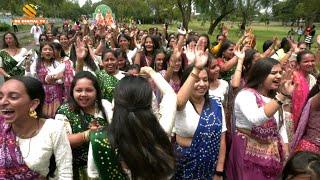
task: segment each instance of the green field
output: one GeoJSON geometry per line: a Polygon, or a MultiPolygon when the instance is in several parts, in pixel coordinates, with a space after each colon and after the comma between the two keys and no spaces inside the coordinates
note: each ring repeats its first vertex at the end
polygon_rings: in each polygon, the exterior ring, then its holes
{"type": "MultiPolygon", "coordinates": [[[[264,23],[253,23],[248,27],[252,27],[253,30],[257,40],[256,47],[261,53],[262,49],[262,46],[264,41],[273,39],[273,37],[277,37],[280,39],[287,36],[287,32],[289,31],[291,27],[289,26],[282,26],[278,23],[272,23],[268,26],[265,26],[264,23]]],[[[232,23],[233,22],[224,22],[224,23],[229,29],[229,35],[228,39],[229,39],[234,42],[237,42],[240,37],[239,29],[236,22],[232,23]]],[[[208,33],[207,32],[209,28],[209,22],[202,24],[199,22],[195,20],[194,20],[190,22],[189,27],[192,31],[198,32],[199,34],[206,33],[208,33]]],[[[141,29],[148,29],[152,27],[158,27],[160,31],[161,30],[162,30],[163,25],[159,24],[153,25],[147,24],[149,25],[139,25],[138,27],[141,29]]],[[[177,25],[169,25],[168,33],[172,32],[176,33],[177,31],[177,25]]],[[[210,42],[214,42],[217,34],[219,33],[217,29],[216,29],[212,36],[210,36],[210,42]]],[[[316,34],[319,34],[320,30],[319,25],[317,25],[317,29],[316,34]]],[[[316,45],[314,42],[313,45],[313,51],[316,47],[316,45]]],[[[294,27],[294,30],[296,30],[296,27],[294,27]]],[[[295,39],[297,40],[297,36],[295,39]]]]}

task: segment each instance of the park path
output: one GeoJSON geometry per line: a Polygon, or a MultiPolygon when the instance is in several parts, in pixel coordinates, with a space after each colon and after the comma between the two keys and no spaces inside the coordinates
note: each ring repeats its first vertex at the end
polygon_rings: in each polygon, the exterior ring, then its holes
{"type": "MultiPolygon", "coordinates": [[[[28,37],[29,39],[29,36],[31,40],[32,38],[31,43],[23,44],[22,43],[22,47],[23,47],[27,49],[30,49],[36,47],[32,44],[33,36],[30,32],[31,31],[27,30],[25,31],[20,31],[16,33],[15,33],[18,39],[19,40],[23,38],[28,37]]],[[[3,40],[3,34],[4,36],[5,32],[0,32],[0,38],[1,36],[0,45],[0,49],[2,48],[3,40]]]]}

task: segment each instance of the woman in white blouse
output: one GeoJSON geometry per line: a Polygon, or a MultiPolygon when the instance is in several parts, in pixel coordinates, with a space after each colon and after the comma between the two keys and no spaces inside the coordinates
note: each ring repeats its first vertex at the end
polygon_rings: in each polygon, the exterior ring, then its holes
{"type": "Polygon", "coordinates": [[[0,179],[45,179],[49,172],[50,158],[54,155],[57,169],[55,174],[57,179],[72,180],[72,160],[71,149],[64,129],[63,122],[55,121],[51,119],[46,119],[42,118],[42,108],[45,96],[44,90],[40,81],[30,77],[17,77],[8,80],[1,86],[0,93],[0,108],[1,112],[0,121],[0,143],[1,141],[0,151],[0,179]]]}
{"type": "Polygon", "coordinates": [[[65,64],[60,62],[55,59],[54,50],[54,46],[50,43],[44,42],[46,43],[41,44],[40,51],[40,55],[37,60],[34,60],[30,66],[30,60],[27,60],[25,71],[25,75],[35,77],[41,81],[43,85],[45,92],[45,99],[43,107],[43,113],[45,117],[54,117],[55,113],[57,109],[63,101],[63,91],[64,89],[63,84],[63,80],[65,69],[65,64]]]}
{"type": "Polygon", "coordinates": [[[233,137],[227,165],[227,177],[232,180],[235,179],[243,180],[248,179],[276,179],[281,172],[286,153],[283,142],[288,143],[287,135],[285,125],[278,111],[285,99],[291,95],[294,87],[291,80],[282,80],[282,69],[279,62],[271,58],[266,58],[255,63],[252,68],[247,79],[247,87],[240,91],[236,97],[234,110],[236,122],[236,131],[233,137]]]}
{"type": "Polygon", "coordinates": [[[208,92],[209,87],[208,70],[203,68],[207,64],[208,56],[208,52],[204,52],[201,50],[196,50],[195,57],[196,55],[194,67],[190,67],[185,70],[182,80],[183,84],[177,95],[177,110],[175,126],[176,132],[176,142],[175,147],[177,163],[176,172],[173,179],[222,179],[223,177],[226,144],[225,143],[225,137],[226,127],[223,107],[219,99],[215,97],[209,97],[208,92]]]}
{"type": "Polygon", "coordinates": [[[126,77],[121,80],[115,91],[114,104],[114,111],[112,121],[107,128],[90,134],[91,143],[88,156],[88,174],[90,178],[113,179],[125,179],[129,178],[156,179],[167,178],[171,176],[174,166],[174,158],[169,138],[173,127],[176,110],[176,94],[170,86],[159,73],[157,73],[150,67],[142,67],[140,73],[151,78],[163,94],[158,112],[152,112],[152,91],[150,85],[146,79],[139,77],[126,77]]]}

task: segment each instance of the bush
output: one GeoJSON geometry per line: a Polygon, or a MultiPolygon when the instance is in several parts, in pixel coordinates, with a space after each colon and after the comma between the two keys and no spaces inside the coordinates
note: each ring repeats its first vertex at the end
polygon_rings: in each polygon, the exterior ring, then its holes
{"type": "Polygon", "coordinates": [[[5,23],[0,23],[0,32],[9,31],[11,27],[11,26],[5,23]]]}

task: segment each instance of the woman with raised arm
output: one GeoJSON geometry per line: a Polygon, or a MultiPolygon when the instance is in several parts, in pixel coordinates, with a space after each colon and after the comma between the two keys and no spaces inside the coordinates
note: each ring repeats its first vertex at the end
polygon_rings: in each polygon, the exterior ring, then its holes
{"type": "Polygon", "coordinates": [[[168,83],[157,73],[150,67],[142,67],[140,74],[151,77],[163,94],[159,112],[155,114],[152,110],[152,89],[147,79],[138,76],[128,76],[123,78],[119,83],[115,90],[114,101],[114,109],[112,121],[108,127],[90,134],[91,146],[89,150],[88,169],[88,173],[91,178],[112,179],[169,179],[173,174],[175,165],[171,143],[169,141],[174,122],[174,118],[176,110],[176,95],[168,83]]]}
{"type": "Polygon", "coordinates": [[[222,179],[223,177],[225,156],[225,135],[226,127],[223,108],[219,98],[209,97],[208,92],[209,87],[208,76],[208,71],[204,68],[207,63],[208,57],[208,51],[204,52],[203,49],[195,51],[195,63],[193,67],[189,67],[184,73],[183,84],[177,95],[177,112],[175,125],[176,133],[175,154],[176,152],[177,165],[174,179],[222,179]]]}
{"type": "Polygon", "coordinates": [[[282,119],[281,112],[279,112],[284,101],[290,96],[293,91],[294,87],[291,80],[282,80],[282,69],[279,61],[269,58],[260,60],[254,64],[249,73],[245,88],[240,91],[236,97],[234,106],[235,122],[236,129],[233,135],[231,147],[227,164],[227,175],[228,179],[246,180],[247,179],[277,179],[281,172],[285,159],[288,154],[288,149],[284,147],[288,142],[285,124],[282,119]]]}

